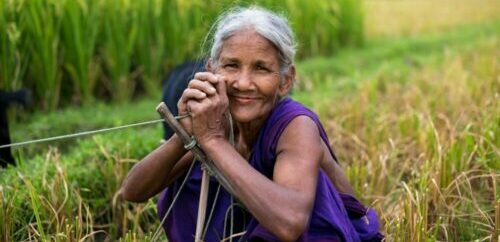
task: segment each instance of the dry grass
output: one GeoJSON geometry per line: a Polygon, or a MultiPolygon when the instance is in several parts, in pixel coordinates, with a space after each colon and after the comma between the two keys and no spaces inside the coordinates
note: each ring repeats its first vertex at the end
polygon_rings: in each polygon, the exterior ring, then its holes
{"type": "Polygon", "coordinates": [[[442,241],[495,240],[495,210],[495,206],[500,200],[498,185],[500,181],[500,141],[500,64],[497,59],[500,54],[498,38],[491,38],[473,51],[466,53],[446,52],[444,62],[437,66],[430,65],[411,71],[406,82],[398,79],[398,70],[394,69],[377,74],[369,81],[362,84],[355,93],[335,102],[335,108],[323,115],[331,117],[328,126],[339,156],[346,166],[348,174],[360,196],[377,208],[385,225],[388,241],[442,241]]]}
{"type": "Polygon", "coordinates": [[[387,36],[415,35],[423,32],[438,31],[459,25],[488,21],[493,19],[500,18],[500,1],[496,0],[443,0],[439,1],[425,0],[364,0],[365,18],[365,33],[367,38],[387,36]]]}

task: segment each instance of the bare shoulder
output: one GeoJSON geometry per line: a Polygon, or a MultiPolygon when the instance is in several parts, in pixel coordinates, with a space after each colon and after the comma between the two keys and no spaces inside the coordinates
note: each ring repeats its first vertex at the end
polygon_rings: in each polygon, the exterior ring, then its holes
{"type": "Polygon", "coordinates": [[[316,183],[318,172],[323,155],[321,141],[318,128],[313,120],[306,116],[298,116],[292,120],[283,132],[280,138],[276,149],[277,157],[274,169],[273,180],[277,183],[301,192],[312,199],[314,192],[307,191],[314,191],[314,187],[316,183]]]}
{"type": "Polygon", "coordinates": [[[309,117],[304,115],[302,115],[294,118],[287,126],[279,139],[277,147],[277,152],[279,152],[290,149],[295,149],[300,148],[300,151],[304,151],[304,149],[309,148],[316,148],[320,150],[322,140],[317,126],[315,122],[309,117]]]}

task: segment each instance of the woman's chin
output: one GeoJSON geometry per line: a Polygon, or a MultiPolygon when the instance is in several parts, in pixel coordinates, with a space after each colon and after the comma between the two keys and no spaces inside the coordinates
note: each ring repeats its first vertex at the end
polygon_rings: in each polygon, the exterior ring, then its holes
{"type": "Polygon", "coordinates": [[[232,113],[232,117],[235,122],[240,123],[246,123],[251,122],[255,120],[255,118],[250,115],[244,114],[239,114],[236,112],[237,113],[232,113]]]}
{"type": "Polygon", "coordinates": [[[240,123],[246,123],[251,122],[257,119],[258,119],[258,115],[247,108],[234,108],[234,107],[229,110],[231,110],[231,114],[234,121],[240,123]]]}
{"type": "Polygon", "coordinates": [[[257,105],[259,104],[251,105],[240,105],[236,103],[230,103],[229,109],[233,118],[235,122],[241,123],[260,122],[268,116],[272,110],[273,106],[271,105],[257,105]]]}

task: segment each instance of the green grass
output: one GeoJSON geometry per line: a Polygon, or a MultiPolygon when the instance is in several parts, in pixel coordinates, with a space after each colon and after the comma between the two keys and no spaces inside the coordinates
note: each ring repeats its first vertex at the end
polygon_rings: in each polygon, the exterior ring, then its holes
{"type": "Polygon", "coordinates": [[[32,88],[39,108],[52,111],[58,108],[74,104],[91,104],[94,99],[119,102],[129,101],[139,95],[157,95],[162,75],[176,64],[197,58],[205,51],[201,44],[212,23],[219,14],[233,6],[247,6],[253,4],[269,8],[285,14],[290,20],[299,41],[303,46],[297,56],[302,58],[320,54],[329,55],[341,47],[361,44],[363,40],[361,3],[356,0],[315,1],[297,0],[280,2],[265,0],[227,0],[212,2],[199,0],[145,1],[117,0],[51,0],[15,1],[9,0],[0,2],[0,29],[5,30],[0,32],[0,88],[11,90],[21,87],[32,88]]]}
{"type": "MultiPolygon", "coordinates": [[[[127,102],[123,104],[111,105],[100,102],[79,107],[74,107],[54,112],[48,113],[41,112],[35,113],[28,117],[23,117],[21,123],[14,123],[11,130],[15,131],[11,135],[13,141],[30,140],[98,129],[107,128],[152,120],[160,118],[154,109],[161,99],[159,97],[127,102]]],[[[25,154],[37,154],[46,150],[51,145],[56,145],[61,149],[66,149],[75,143],[77,139],[71,139],[53,143],[42,143],[38,145],[29,146],[21,151],[25,154]]],[[[131,128],[132,131],[137,130],[142,128],[131,128]]],[[[86,135],[81,139],[87,139],[86,135]]],[[[160,135],[156,139],[160,141],[160,135]]],[[[150,129],[151,125],[145,127],[150,129]]]]}
{"type": "Polygon", "coordinates": [[[462,26],[443,33],[435,33],[412,37],[378,39],[366,43],[364,48],[352,48],[340,50],[334,57],[326,58],[314,58],[301,62],[298,66],[298,80],[295,97],[311,106],[317,105],[318,100],[326,100],[332,95],[342,95],[346,92],[352,92],[362,81],[370,81],[374,76],[387,75],[394,75],[386,78],[403,82],[408,79],[408,73],[425,65],[435,65],[443,61],[445,55],[453,52],[472,51],[479,42],[491,41],[492,38],[498,38],[499,34],[500,19],[492,22],[462,26]]]}
{"type": "Polygon", "coordinates": [[[66,91],[73,93],[72,100],[81,103],[88,103],[92,101],[99,72],[96,59],[94,55],[97,44],[99,27],[98,20],[102,15],[98,8],[97,2],[85,1],[67,1],[64,6],[64,12],[61,30],[60,34],[62,39],[61,44],[61,48],[64,53],[64,62],[63,67],[69,77],[68,79],[74,82],[71,86],[75,89],[66,91]]]}
{"type": "MultiPolygon", "coordinates": [[[[20,13],[21,19],[19,24],[25,28],[26,33],[23,33],[25,43],[19,51],[22,53],[30,53],[30,60],[28,64],[29,72],[33,74],[30,77],[30,82],[22,84],[32,86],[34,92],[37,97],[44,97],[41,101],[40,107],[44,109],[54,109],[58,106],[61,94],[60,92],[62,83],[61,79],[60,60],[61,50],[58,48],[60,40],[59,32],[62,20],[62,7],[57,1],[51,0],[45,1],[29,1],[25,3],[26,10],[20,13]]],[[[27,77],[23,75],[21,80],[26,81],[27,77]]],[[[3,80],[8,82],[11,80],[3,80]]]]}
{"type": "MultiPolygon", "coordinates": [[[[499,223],[495,218],[495,208],[500,200],[499,184],[500,108],[498,100],[500,89],[500,69],[498,59],[500,48],[498,21],[484,24],[458,28],[448,32],[394,40],[387,39],[368,42],[365,49],[347,49],[330,58],[317,58],[298,63],[298,71],[301,77],[293,96],[318,112],[329,134],[332,144],[360,198],[378,211],[389,241],[451,241],[492,240],[499,223]]],[[[153,125],[59,143],[40,145],[14,150],[21,157],[19,167],[0,171],[0,233],[2,241],[17,241],[31,238],[57,240],[77,240],[94,235],[96,240],[107,238],[111,240],[140,241],[146,240],[159,224],[153,200],[145,204],[132,204],[117,200],[115,196],[121,181],[132,165],[155,147],[162,135],[160,125],[153,125]]],[[[159,118],[154,110],[160,98],[152,98],[120,105],[95,104],[47,114],[39,112],[23,122],[13,124],[11,128],[14,141],[30,139],[149,120],[159,118]]]]}
{"type": "Polygon", "coordinates": [[[20,22],[20,12],[15,10],[14,6],[8,5],[3,0],[0,4],[1,13],[0,16],[0,29],[4,29],[3,34],[0,34],[0,54],[0,69],[2,70],[0,73],[0,88],[10,90],[21,88],[22,82],[22,73],[25,73],[27,66],[27,57],[28,53],[20,51],[22,42],[21,34],[24,30],[18,25],[11,22],[20,22]]]}

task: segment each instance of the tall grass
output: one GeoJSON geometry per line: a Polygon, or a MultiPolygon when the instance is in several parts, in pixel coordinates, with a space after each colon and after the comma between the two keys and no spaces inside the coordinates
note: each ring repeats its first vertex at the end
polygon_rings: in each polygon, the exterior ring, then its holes
{"type": "MultiPolygon", "coordinates": [[[[401,48],[401,43],[387,43],[362,50],[353,50],[330,59],[321,58],[298,64],[301,76],[309,76],[313,84],[308,90],[298,89],[293,96],[318,111],[331,139],[332,144],[360,198],[379,212],[388,241],[494,241],[498,236],[500,212],[499,172],[500,97],[498,27],[488,32],[489,24],[457,31],[466,37],[461,39],[451,32],[447,38],[433,38],[423,46],[420,40],[405,41],[407,47],[395,54],[394,48],[401,48]],[[346,63],[356,71],[346,71],[338,65],[346,63]],[[329,73],[322,71],[323,66],[334,66],[329,73]],[[489,33],[485,36],[477,35],[476,31],[489,33]]],[[[133,204],[120,201],[116,195],[120,183],[132,165],[156,146],[161,133],[159,125],[155,127],[133,129],[64,143],[57,149],[43,145],[36,147],[36,152],[19,151],[20,167],[0,171],[0,241],[49,240],[148,241],[159,224],[153,199],[146,204],[133,204]]],[[[87,129],[153,118],[156,100],[148,100],[137,104],[106,106],[96,105],[54,113],[36,115],[33,122],[14,125],[13,137],[18,140],[32,134],[45,133],[58,120],[67,120],[57,127],[63,133],[83,127],[87,129]],[[84,125],[80,120],[89,120],[84,125]]]]}
{"type": "Polygon", "coordinates": [[[345,46],[358,46],[362,44],[363,40],[363,36],[364,29],[363,18],[359,18],[363,15],[363,10],[358,2],[347,0],[338,0],[338,22],[343,24],[338,24],[338,36],[340,45],[345,46]]]}
{"type": "Polygon", "coordinates": [[[29,63],[28,63],[30,74],[28,82],[31,84],[40,101],[42,108],[53,109],[57,107],[59,103],[61,86],[61,68],[60,37],[59,33],[60,29],[63,11],[61,2],[56,0],[47,0],[43,1],[27,1],[20,5],[24,10],[22,13],[21,23],[24,27],[26,32],[26,44],[19,52],[28,52],[31,54],[29,63]]]}
{"type": "Polygon", "coordinates": [[[156,216],[153,212],[154,203],[132,205],[124,203],[115,197],[121,182],[135,160],[129,158],[131,149],[135,152],[144,153],[147,147],[153,146],[158,142],[154,136],[148,140],[141,139],[133,148],[128,142],[121,142],[133,138],[138,140],[145,135],[141,133],[128,132],[109,136],[105,140],[100,136],[78,143],[79,148],[69,152],[62,156],[59,150],[51,148],[45,155],[35,156],[28,161],[20,160],[18,170],[11,173],[2,171],[0,179],[0,203],[4,206],[0,208],[0,240],[5,241],[90,241],[124,237],[128,234],[144,234],[154,230],[157,223],[156,216]],[[85,168],[81,167],[85,159],[85,168]]]}
{"type": "Polygon", "coordinates": [[[95,55],[99,27],[98,22],[102,14],[97,1],[73,0],[75,1],[67,1],[64,5],[64,13],[61,30],[61,48],[63,52],[63,56],[64,62],[63,67],[67,74],[66,80],[73,82],[71,86],[75,89],[70,90],[73,95],[72,99],[76,99],[77,102],[88,102],[92,101],[96,84],[98,72],[97,61],[95,55]]]}
{"type": "Polygon", "coordinates": [[[27,51],[22,51],[23,32],[22,25],[19,24],[20,18],[19,4],[9,3],[3,0],[0,4],[0,27],[3,31],[0,35],[0,57],[0,89],[12,90],[21,87],[22,81],[25,76],[27,64],[27,51]]]}
{"type": "Polygon", "coordinates": [[[107,17],[103,21],[103,42],[100,50],[104,63],[106,74],[103,78],[102,84],[107,90],[112,98],[118,101],[126,101],[131,95],[135,86],[135,82],[129,72],[132,66],[132,56],[134,44],[137,37],[137,31],[139,26],[135,25],[130,16],[132,12],[132,1],[113,0],[109,0],[104,2],[107,17]]]}
{"type": "Polygon", "coordinates": [[[385,72],[372,77],[371,81],[360,85],[356,94],[337,101],[334,109],[324,109],[323,115],[332,117],[328,128],[335,138],[334,144],[341,160],[346,164],[348,173],[361,197],[373,201],[372,205],[380,211],[389,241],[448,241],[495,240],[495,205],[500,198],[498,194],[498,184],[500,177],[499,123],[500,119],[499,89],[498,37],[486,41],[483,46],[467,54],[445,53],[445,62],[437,67],[427,66],[410,73],[407,81],[397,80],[397,71],[385,72]]]}
{"type": "Polygon", "coordinates": [[[129,100],[134,96],[142,94],[157,95],[161,83],[160,79],[172,66],[188,59],[197,59],[202,51],[201,44],[211,24],[218,14],[232,6],[256,4],[284,13],[289,16],[301,44],[299,58],[317,55],[330,55],[343,46],[362,43],[362,32],[358,30],[362,21],[361,6],[359,0],[311,1],[302,0],[278,2],[266,0],[219,1],[215,2],[197,0],[193,1],[178,0],[168,1],[94,0],[90,1],[78,0],[54,0],[14,1],[10,0],[1,2],[0,28],[8,30],[0,32],[0,65],[0,86],[11,89],[23,86],[33,88],[44,109],[54,109],[62,105],[76,103],[90,103],[95,99],[113,100],[119,102],[129,100]]]}
{"type": "Polygon", "coordinates": [[[135,65],[138,66],[137,70],[140,77],[138,84],[140,88],[144,89],[149,94],[155,94],[159,89],[158,81],[162,78],[161,74],[165,70],[163,63],[166,55],[167,37],[162,30],[161,26],[165,23],[170,23],[162,18],[163,5],[167,5],[169,1],[135,1],[139,6],[133,16],[134,21],[138,28],[138,37],[134,44],[134,55],[135,65]]]}

